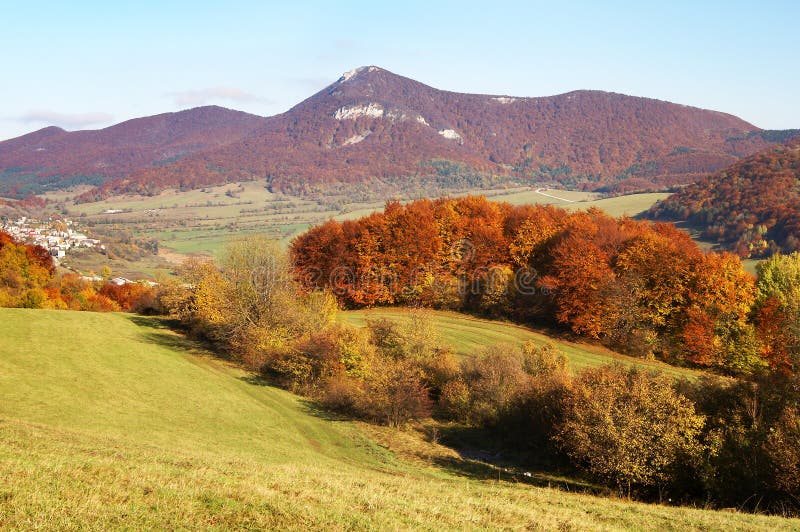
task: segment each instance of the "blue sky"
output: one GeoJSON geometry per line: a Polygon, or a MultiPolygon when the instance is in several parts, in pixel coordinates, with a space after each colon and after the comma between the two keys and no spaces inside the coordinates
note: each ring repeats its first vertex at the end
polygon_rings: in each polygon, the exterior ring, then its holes
{"type": "Polygon", "coordinates": [[[763,128],[800,128],[799,1],[653,2],[435,2],[277,2],[89,1],[59,2],[0,0],[3,24],[0,28],[0,140],[53,124],[74,130],[101,127],[135,117],[212,103],[267,116],[284,111],[359,65],[376,65],[439,88],[463,92],[535,96],[556,94],[578,89],[599,89],[655,98],[733,113],[763,128]]]}

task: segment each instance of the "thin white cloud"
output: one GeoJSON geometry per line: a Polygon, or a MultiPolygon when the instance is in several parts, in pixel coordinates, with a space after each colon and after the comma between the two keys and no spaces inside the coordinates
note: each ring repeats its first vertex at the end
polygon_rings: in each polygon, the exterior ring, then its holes
{"type": "Polygon", "coordinates": [[[296,78],[291,78],[291,82],[301,86],[305,89],[314,90],[319,90],[331,84],[334,80],[328,78],[322,77],[298,77],[296,78]]]}
{"type": "Polygon", "coordinates": [[[355,40],[344,38],[340,39],[336,39],[333,44],[335,48],[342,49],[350,49],[354,48],[358,45],[355,40]]]}
{"type": "Polygon", "coordinates": [[[167,94],[176,104],[181,106],[190,105],[203,105],[211,101],[226,100],[239,103],[258,102],[270,103],[269,101],[253,94],[234,87],[219,86],[210,88],[172,92],[167,94]]]}
{"type": "Polygon", "coordinates": [[[100,112],[78,113],[63,113],[50,110],[40,110],[31,110],[21,116],[17,117],[17,121],[25,123],[43,123],[71,128],[78,128],[96,124],[104,124],[113,121],[113,116],[107,113],[100,112]]]}

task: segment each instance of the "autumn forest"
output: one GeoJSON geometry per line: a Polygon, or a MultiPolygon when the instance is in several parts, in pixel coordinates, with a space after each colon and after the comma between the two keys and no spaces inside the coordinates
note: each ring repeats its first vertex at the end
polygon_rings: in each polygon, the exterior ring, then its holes
{"type": "Polygon", "coordinates": [[[455,309],[527,323],[546,323],[639,357],[653,357],[675,364],[709,368],[728,375],[751,374],[766,366],[794,373],[798,368],[798,337],[786,338],[797,332],[775,324],[792,324],[798,320],[796,295],[774,279],[796,279],[799,256],[777,257],[762,264],[758,280],[745,272],[739,259],[730,253],[703,253],[687,235],[670,224],[642,222],[626,218],[615,219],[595,210],[573,213],[551,206],[514,206],[489,202],[479,196],[455,200],[419,200],[404,206],[390,202],[384,211],[356,221],[328,222],[295,239],[291,250],[298,276],[306,288],[330,289],[345,306],[402,305],[455,309]]]}

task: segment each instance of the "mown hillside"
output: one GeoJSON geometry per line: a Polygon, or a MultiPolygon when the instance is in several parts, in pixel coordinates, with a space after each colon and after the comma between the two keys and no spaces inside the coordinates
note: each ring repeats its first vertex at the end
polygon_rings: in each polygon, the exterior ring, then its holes
{"type": "Polygon", "coordinates": [[[310,404],[282,390],[267,386],[240,370],[211,357],[199,347],[163,327],[161,320],[116,314],[95,314],[0,308],[0,527],[9,529],[146,528],[412,528],[431,529],[530,527],[537,529],[774,530],[798,528],[799,522],[777,518],[628,503],[503,481],[499,482],[459,473],[459,460],[450,454],[450,469],[418,461],[412,464],[373,442],[353,423],[328,419],[310,404]]]}
{"type": "Polygon", "coordinates": [[[768,149],[741,161],[684,189],[652,207],[648,213],[650,217],[658,219],[683,220],[702,230],[703,237],[733,250],[742,257],[761,257],[780,251],[789,253],[800,249],[800,140],[796,140],[768,149]]]}
{"type": "MultiPolygon", "coordinates": [[[[456,312],[429,310],[425,309],[422,314],[431,324],[446,344],[452,347],[456,355],[463,358],[479,356],[486,349],[502,344],[521,345],[529,341],[537,345],[552,344],[566,356],[570,368],[577,371],[618,362],[637,367],[645,371],[662,372],[678,378],[694,379],[704,373],[688,368],[677,367],[653,360],[625,356],[598,345],[555,338],[526,327],[506,322],[484,319],[456,312]]],[[[340,314],[339,320],[358,326],[363,326],[372,321],[384,319],[405,325],[411,322],[411,312],[406,308],[375,308],[371,309],[346,311],[340,314]]]]}

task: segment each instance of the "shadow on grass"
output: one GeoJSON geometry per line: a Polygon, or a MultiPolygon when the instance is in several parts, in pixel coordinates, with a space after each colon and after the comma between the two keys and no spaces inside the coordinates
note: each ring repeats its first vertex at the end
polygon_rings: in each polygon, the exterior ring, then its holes
{"type": "Polygon", "coordinates": [[[302,406],[305,413],[327,421],[352,421],[353,417],[340,413],[336,412],[326,408],[316,401],[304,398],[300,400],[302,406]]]}
{"type": "Polygon", "coordinates": [[[257,386],[261,386],[278,387],[274,381],[263,376],[254,374],[242,376],[238,379],[249,384],[257,386]]]}
{"type": "Polygon", "coordinates": [[[167,348],[174,351],[186,353],[205,354],[210,354],[200,342],[194,341],[178,335],[160,332],[143,332],[142,336],[145,341],[152,344],[167,348]]]}
{"type": "Polygon", "coordinates": [[[128,319],[133,323],[138,326],[151,329],[172,330],[176,331],[180,329],[180,324],[178,320],[169,319],[161,317],[152,316],[132,315],[128,315],[128,319]]]}
{"type": "Polygon", "coordinates": [[[593,495],[607,495],[611,493],[607,488],[583,481],[578,478],[572,478],[544,471],[538,471],[533,468],[522,468],[512,465],[496,465],[475,460],[469,460],[443,457],[432,460],[434,464],[452,474],[478,480],[487,481],[491,480],[524,484],[544,488],[557,489],[561,491],[593,495]]]}
{"type": "Polygon", "coordinates": [[[134,315],[129,317],[130,321],[142,329],[141,334],[144,341],[178,352],[212,356],[219,359],[227,360],[226,356],[215,351],[209,343],[187,336],[186,331],[182,329],[179,321],[158,317],[134,315]]]}
{"type": "MultiPolygon", "coordinates": [[[[352,421],[353,417],[327,409],[315,400],[304,397],[298,395],[299,404],[304,412],[317,418],[329,421],[352,421]]],[[[240,380],[249,384],[259,386],[267,386],[286,390],[286,387],[281,385],[276,378],[269,376],[252,374],[239,377],[240,380]]]]}
{"type": "Polygon", "coordinates": [[[499,436],[490,430],[459,426],[437,426],[438,443],[455,451],[459,457],[435,457],[433,463],[453,474],[480,480],[498,480],[528,484],[533,486],[559,489],[563,491],[586,493],[595,495],[608,493],[606,488],[582,480],[576,470],[561,461],[546,445],[524,452],[508,452],[509,445],[504,445],[499,436]]]}

